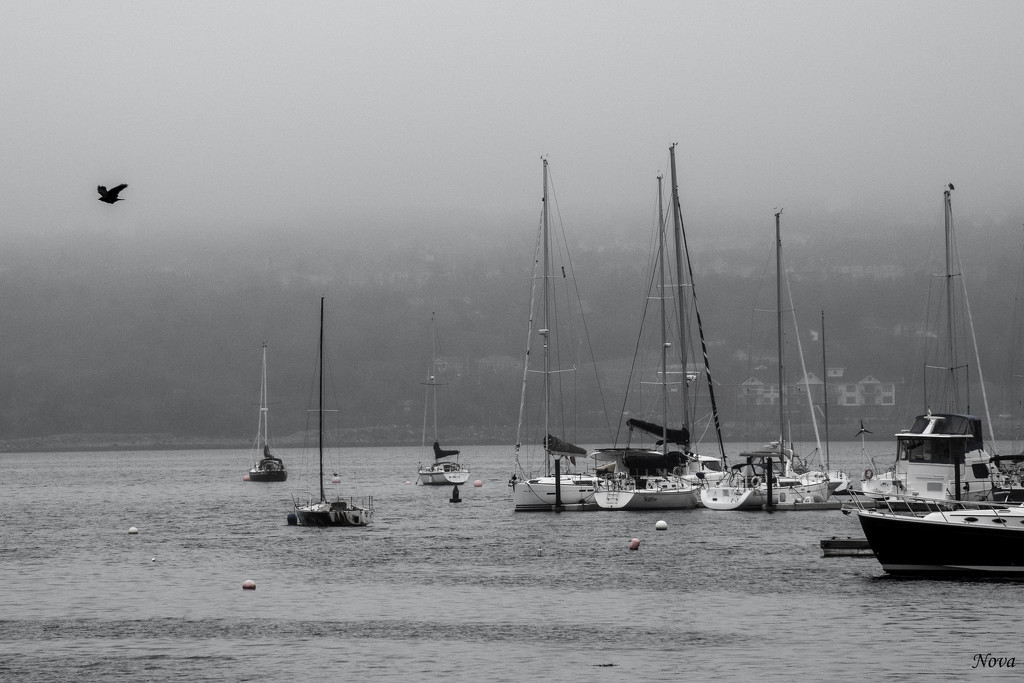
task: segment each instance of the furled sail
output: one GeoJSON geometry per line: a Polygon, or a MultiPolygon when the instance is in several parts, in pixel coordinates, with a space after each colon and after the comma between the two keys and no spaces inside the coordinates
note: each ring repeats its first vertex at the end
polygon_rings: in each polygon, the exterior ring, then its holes
{"type": "Polygon", "coordinates": [[[663,454],[653,451],[626,451],[622,457],[623,463],[632,475],[653,475],[671,472],[677,467],[685,467],[690,460],[686,455],[678,451],[672,451],[663,454]]]}
{"type": "Polygon", "coordinates": [[[454,456],[459,454],[459,450],[448,450],[442,449],[436,440],[433,444],[433,450],[435,455],[435,459],[440,459],[442,458],[454,456]]]}
{"type": "Polygon", "coordinates": [[[633,418],[627,419],[627,426],[631,428],[637,428],[656,436],[664,438],[667,437],[667,441],[673,443],[688,447],[690,440],[690,435],[688,430],[685,426],[677,429],[663,427],[662,425],[633,418]]]}

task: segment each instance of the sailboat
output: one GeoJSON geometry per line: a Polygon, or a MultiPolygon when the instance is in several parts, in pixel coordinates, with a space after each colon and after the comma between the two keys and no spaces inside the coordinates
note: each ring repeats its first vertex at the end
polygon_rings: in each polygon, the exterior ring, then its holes
{"type": "Polygon", "coordinates": [[[261,482],[282,482],[287,480],[287,471],[282,460],[271,453],[268,434],[267,362],[266,364],[267,346],[265,342],[262,346],[262,370],[260,402],[257,433],[251,454],[262,453],[261,459],[255,462],[247,474],[243,477],[246,481],[261,482]]]}
{"type": "Polygon", "coordinates": [[[436,390],[440,383],[437,380],[437,336],[435,316],[431,315],[432,340],[432,354],[426,382],[426,395],[424,401],[424,410],[421,448],[426,449],[428,412],[432,408],[433,424],[433,435],[432,454],[435,461],[426,465],[420,464],[418,470],[418,483],[424,485],[465,484],[468,480],[470,471],[468,466],[461,464],[458,459],[459,450],[441,448],[438,439],[437,416],[437,397],[436,390]]]}
{"type": "Polygon", "coordinates": [[[689,424],[689,379],[687,371],[686,322],[686,305],[683,263],[684,242],[673,145],[670,149],[673,224],[676,249],[676,283],[670,295],[666,264],[666,217],[662,205],[662,176],[658,177],[658,205],[656,259],[655,270],[658,280],[656,286],[652,277],[650,290],[657,286],[660,318],[659,388],[661,415],[661,424],[635,418],[625,420],[631,437],[635,428],[659,439],[655,447],[646,449],[631,448],[628,443],[625,448],[606,448],[595,451],[592,456],[614,472],[601,480],[594,499],[601,509],[615,510],[658,509],[689,509],[699,506],[701,485],[723,474],[720,461],[713,458],[703,459],[691,451],[689,424]],[[680,428],[670,428],[670,400],[668,352],[674,346],[678,349],[681,372],[677,392],[681,399],[679,408],[680,428]],[[679,342],[675,345],[670,339],[666,300],[671,295],[677,297],[679,342]]]}
{"type": "Polygon", "coordinates": [[[357,505],[350,501],[343,500],[339,497],[332,501],[327,499],[324,487],[323,453],[324,449],[324,362],[324,297],[320,298],[320,329],[318,351],[318,443],[319,465],[319,499],[315,501],[311,495],[305,503],[293,498],[294,517],[289,516],[289,524],[293,521],[300,526],[366,526],[372,523],[374,514],[373,501],[372,497],[362,505],[357,505]]]}
{"type": "Polygon", "coordinates": [[[567,354],[574,350],[552,327],[558,319],[553,310],[554,302],[552,258],[548,185],[548,160],[543,161],[543,181],[542,212],[537,245],[542,257],[536,258],[529,321],[529,331],[522,379],[519,416],[512,474],[509,483],[513,491],[514,511],[553,511],[595,509],[594,497],[597,481],[596,475],[568,471],[570,465],[574,465],[577,457],[586,456],[586,450],[572,443],[564,437],[565,427],[557,420],[563,413],[555,410],[555,404],[562,405],[564,384],[552,381],[566,369],[554,366],[555,359],[561,357],[560,349],[567,354]],[[527,398],[535,398],[528,390],[537,383],[528,380],[537,375],[541,378],[539,423],[541,434],[524,441],[523,434],[527,414],[527,398]],[[531,351],[535,333],[542,345],[541,368],[530,368],[531,351]],[[541,451],[544,467],[543,474],[533,474],[529,458],[536,448],[541,451]],[[534,329],[537,280],[541,281],[541,328],[534,329]],[[552,431],[559,431],[563,436],[554,435],[552,431]],[[525,466],[523,458],[529,459],[525,466]]]}
{"type": "Polygon", "coordinates": [[[785,382],[783,344],[782,250],[780,222],[781,209],[775,213],[777,334],[779,438],[760,448],[740,454],[741,463],[733,466],[730,476],[701,491],[701,502],[705,507],[716,510],[761,509],[782,503],[801,503],[824,502],[828,496],[828,476],[802,476],[793,471],[793,450],[785,446],[787,434],[785,415],[785,382]]]}

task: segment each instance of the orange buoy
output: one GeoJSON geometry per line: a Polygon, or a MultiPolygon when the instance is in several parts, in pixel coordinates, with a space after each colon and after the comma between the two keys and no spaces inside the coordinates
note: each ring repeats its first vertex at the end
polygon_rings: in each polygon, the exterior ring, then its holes
{"type": "Polygon", "coordinates": [[[255,590],[256,586],[255,582],[251,580],[245,580],[242,585],[243,590],[255,590]]]}
{"type": "Polygon", "coordinates": [[[476,487],[482,487],[483,483],[482,480],[477,479],[477,480],[474,481],[473,486],[476,487]]]}
{"type": "Polygon", "coordinates": [[[636,538],[634,538],[630,541],[629,548],[631,550],[638,550],[640,545],[640,539],[636,538]]]}

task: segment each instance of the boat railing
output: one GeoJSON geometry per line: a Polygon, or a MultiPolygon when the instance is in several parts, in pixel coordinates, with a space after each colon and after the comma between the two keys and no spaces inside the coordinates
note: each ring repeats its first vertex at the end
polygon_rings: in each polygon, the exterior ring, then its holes
{"type": "Polygon", "coordinates": [[[338,503],[343,502],[347,504],[351,508],[355,508],[362,507],[370,510],[374,509],[374,503],[372,494],[363,498],[360,504],[357,505],[355,497],[350,497],[346,500],[343,500],[340,495],[336,497],[334,502],[338,503]]]}
{"type": "Polygon", "coordinates": [[[1002,503],[990,501],[975,501],[929,498],[907,495],[892,495],[880,499],[874,498],[867,501],[861,496],[852,496],[853,505],[849,507],[845,503],[843,510],[847,512],[852,509],[865,510],[871,509],[885,511],[892,515],[913,516],[922,516],[932,513],[941,513],[945,519],[945,513],[961,510],[992,510],[996,511],[1005,510],[1013,506],[1002,503]],[[865,503],[870,502],[870,506],[865,503]]]}

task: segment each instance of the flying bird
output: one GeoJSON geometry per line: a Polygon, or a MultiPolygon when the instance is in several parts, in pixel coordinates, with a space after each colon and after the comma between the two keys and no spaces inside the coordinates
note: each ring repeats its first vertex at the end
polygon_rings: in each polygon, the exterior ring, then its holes
{"type": "Polygon", "coordinates": [[[123,199],[118,196],[120,192],[126,188],[128,184],[121,184],[108,190],[105,186],[98,186],[97,189],[100,195],[99,200],[111,204],[113,204],[118,201],[123,201],[123,199]]]}

